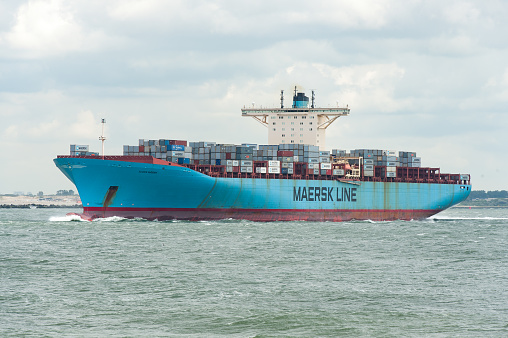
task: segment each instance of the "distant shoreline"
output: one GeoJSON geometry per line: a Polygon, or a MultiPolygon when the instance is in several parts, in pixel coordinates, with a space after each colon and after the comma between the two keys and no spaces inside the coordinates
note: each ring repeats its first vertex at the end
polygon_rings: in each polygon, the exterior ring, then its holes
{"type": "Polygon", "coordinates": [[[25,196],[21,195],[17,196],[7,195],[0,195],[0,209],[18,209],[41,208],[82,208],[82,204],[79,195],[64,196],[56,195],[32,196],[25,196]]]}
{"type": "Polygon", "coordinates": [[[42,204],[22,204],[24,205],[16,204],[17,205],[11,204],[2,204],[1,206],[0,204],[0,209],[24,209],[39,208],[43,209],[50,208],[80,208],[84,207],[80,204],[72,205],[64,205],[48,204],[50,205],[42,204]]]}

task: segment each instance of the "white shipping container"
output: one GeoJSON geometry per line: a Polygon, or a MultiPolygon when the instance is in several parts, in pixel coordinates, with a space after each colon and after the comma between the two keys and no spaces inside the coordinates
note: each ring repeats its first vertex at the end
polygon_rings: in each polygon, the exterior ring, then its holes
{"type": "Polygon", "coordinates": [[[468,180],[470,179],[470,175],[468,174],[461,174],[460,176],[460,180],[468,180]]]}
{"type": "Polygon", "coordinates": [[[256,173],[266,174],[267,172],[267,168],[265,167],[257,167],[256,169],[256,173]]]}
{"type": "Polygon", "coordinates": [[[253,165],[253,161],[249,160],[242,160],[241,162],[241,166],[251,166],[253,165]]]}
{"type": "Polygon", "coordinates": [[[288,168],[293,169],[294,167],[294,163],[286,163],[288,164],[288,168]]]}
{"type": "Polygon", "coordinates": [[[226,172],[233,172],[233,167],[231,166],[227,166],[226,168],[226,172]]]}
{"type": "Polygon", "coordinates": [[[174,151],[170,152],[172,157],[183,157],[181,158],[185,157],[185,153],[182,151],[174,151]]]}
{"type": "Polygon", "coordinates": [[[396,151],[392,150],[383,150],[382,154],[384,155],[382,156],[397,156],[396,151]]]}
{"type": "Polygon", "coordinates": [[[387,172],[396,172],[396,167],[392,166],[387,166],[386,169],[387,172]]]}
{"type": "Polygon", "coordinates": [[[299,162],[299,156],[293,156],[293,161],[295,162],[299,162]]]}
{"type": "Polygon", "coordinates": [[[234,163],[232,164],[234,167],[238,167],[239,166],[239,162],[240,161],[236,160],[231,161],[234,163]]]}
{"type": "Polygon", "coordinates": [[[227,166],[233,166],[233,160],[227,160],[226,163],[227,166]]]}
{"type": "Polygon", "coordinates": [[[331,168],[331,163],[321,163],[320,166],[321,169],[324,170],[330,170],[331,168]]]}
{"type": "Polygon", "coordinates": [[[89,145],[75,145],[75,151],[78,152],[88,152],[89,150],[89,145]]]}
{"type": "Polygon", "coordinates": [[[268,166],[271,167],[280,167],[280,161],[275,161],[271,160],[273,161],[268,161],[268,166]]]}
{"type": "Polygon", "coordinates": [[[344,174],[344,169],[334,169],[332,173],[333,173],[333,175],[343,176],[344,174]]]}
{"type": "Polygon", "coordinates": [[[281,165],[281,168],[288,168],[288,163],[283,162],[281,165]]]}
{"type": "Polygon", "coordinates": [[[268,173],[271,174],[280,174],[280,168],[278,167],[269,167],[268,169],[268,173]]]}
{"type": "Polygon", "coordinates": [[[314,164],[310,163],[307,165],[308,169],[314,169],[314,164]]]}
{"type": "Polygon", "coordinates": [[[386,172],[386,177],[392,177],[392,178],[396,177],[396,172],[386,172]]]}
{"type": "Polygon", "coordinates": [[[374,171],[370,170],[365,170],[364,172],[364,176],[371,177],[375,176],[374,175],[374,171]]]}
{"type": "Polygon", "coordinates": [[[374,170],[374,166],[369,164],[368,165],[364,165],[364,171],[372,171],[374,170]]]}
{"type": "Polygon", "coordinates": [[[243,173],[251,173],[253,172],[253,168],[250,166],[246,167],[248,166],[244,166],[240,167],[240,172],[243,173]]]}
{"type": "Polygon", "coordinates": [[[288,169],[288,174],[293,174],[294,173],[293,169],[288,169]]]}

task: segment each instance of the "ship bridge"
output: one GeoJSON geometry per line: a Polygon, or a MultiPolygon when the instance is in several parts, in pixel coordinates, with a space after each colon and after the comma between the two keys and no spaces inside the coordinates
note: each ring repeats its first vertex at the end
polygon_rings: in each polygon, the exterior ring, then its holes
{"type": "Polygon", "coordinates": [[[313,90],[311,105],[309,108],[309,99],[303,92],[297,92],[296,86],[293,98],[293,103],[291,108],[284,108],[284,100],[283,91],[281,91],[281,108],[242,108],[242,116],[251,117],[263,125],[268,128],[268,144],[281,144],[285,143],[294,144],[309,144],[318,146],[324,150],[326,142],[325,137],[325,131],[330,125],[340,117],[349,115],[350,111],[349,107],[321,108],[316,108],[314,105],[315,98],[313,90]]]}

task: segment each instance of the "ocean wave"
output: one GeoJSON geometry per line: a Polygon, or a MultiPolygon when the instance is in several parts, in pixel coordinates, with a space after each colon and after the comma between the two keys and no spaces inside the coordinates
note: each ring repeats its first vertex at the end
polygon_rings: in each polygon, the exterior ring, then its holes
{"type": "Polygon", "coordinates": [[[508,218],[504,217],[465,217],[445,216],[432,216],[427,219],[432,220],[441,221],[466,220],[508,220],[508,218]]]}
{"type": "Polygon", "coordinates": [[[87,221],[83,219],[78,215],[66,215],[64,216],[54,216],[50,217],[49,221],[52,222],[62,222],[81,221],[87,221]]]}

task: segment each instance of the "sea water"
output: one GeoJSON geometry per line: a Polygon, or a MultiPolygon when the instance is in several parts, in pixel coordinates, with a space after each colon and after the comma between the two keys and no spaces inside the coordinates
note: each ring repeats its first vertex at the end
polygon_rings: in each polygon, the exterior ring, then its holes
{"type": "Polygon", "coordinates": [[[0,336],[189,336],[193,337],[226,336],[238,337],[315,336],[508,336],[508,209],[471,209],[453,208],[427,220],[382,222],[360,221],[338,223],[298,222],[278,222],[264,223],[230,220],[207,222],[129,220],[115,217],[88,222],[66,214],[66,209],[0,209],[0,336]]]}

